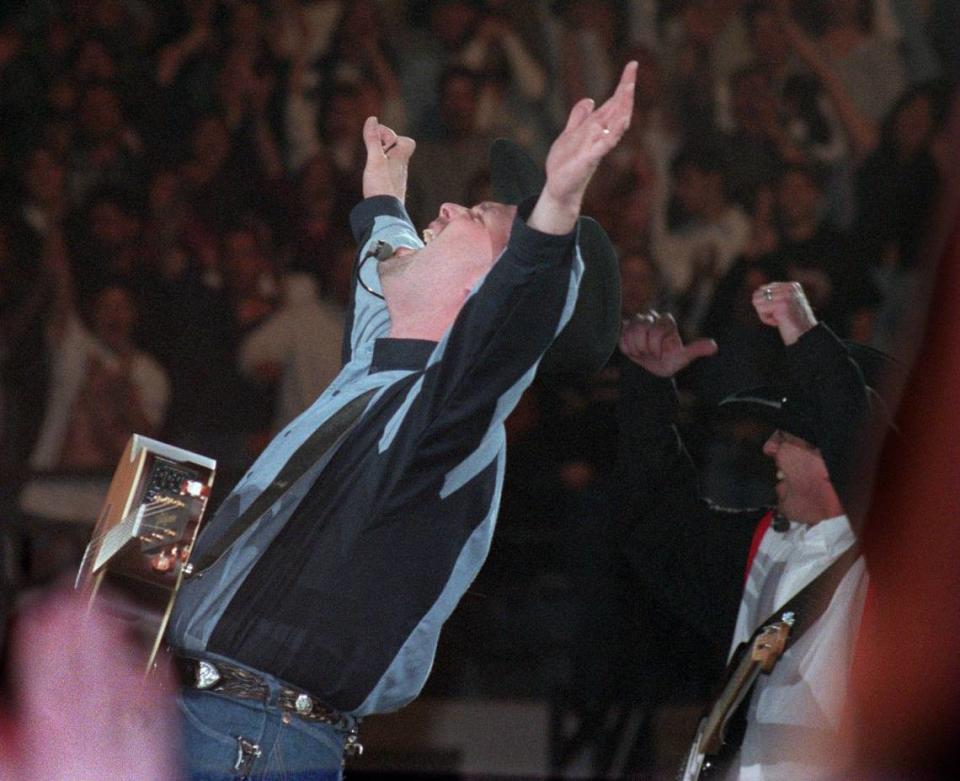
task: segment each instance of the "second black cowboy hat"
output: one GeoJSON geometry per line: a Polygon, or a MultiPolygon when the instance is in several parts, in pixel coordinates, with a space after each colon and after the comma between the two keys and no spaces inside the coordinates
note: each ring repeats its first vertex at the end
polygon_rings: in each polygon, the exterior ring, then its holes
{"type": "MultiPolygon", "coordinates": [[[[584,270],[573,315],[545,354],[540,364],[539,373],[552,375],[571,374],[585,375],[597,371],[607,362],[618,341],[620,328],[620,281],[617,255],[604,229],[592,218],[581,216],[578,221],[579,227],[578,245],[584,262],[584,270]]],[[[545,174],[524,149],[508,139],[498,139],[491,145],[490,158],[493,199],[504,204],[516,205],[540,193],[545,183],[545,174]]]]}
{"type": "MultiPolygon", "coordinates": [[[[782,385],[771,385],[748,389],[732,394],[721,401],[720,405],[725,411],[758,419],[776,428],[797,436],[815,446],[819,445],[817,432],[819,427],[817,408],[813,399],[801,389],[782,385]]],[[[845,340],[844,345],[849,355],[860,370],[870,405],[871,416],[879,418],[888,424],[892,419],[877,389],[883,383],[885,373],[902,369],[898,361],[885,353],[863,344],[845,340]]]]}

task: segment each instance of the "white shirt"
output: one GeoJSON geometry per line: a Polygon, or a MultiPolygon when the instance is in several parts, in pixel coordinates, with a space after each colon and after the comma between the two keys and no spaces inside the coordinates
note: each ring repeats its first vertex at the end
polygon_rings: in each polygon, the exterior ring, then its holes
{"type": "MultiPolygon", "coordinates": [[[[738,762],[730,777],[744,780],[767,779],[807,781],[835,777],[835,769],[830,766],[830,747],[840,723],[854,648],[868,583],[864,559],[860,556],[845,574],[822,615],[788,648],[769,675],[760,674],[749,705],[747,728],[738,762]]],[[[788,531],[781,533],[770,528],[764,535],[749,573],[736,625],[730,656],[740,643],[749,639],[756,627],[807,584],[856,541],[847,516],[839,516],[811,525],[791,523],[788,531]]]]}

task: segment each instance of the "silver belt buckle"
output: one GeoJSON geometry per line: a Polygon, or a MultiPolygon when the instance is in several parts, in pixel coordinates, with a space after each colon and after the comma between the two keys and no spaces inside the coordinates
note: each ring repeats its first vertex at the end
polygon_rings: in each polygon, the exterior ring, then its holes
{"type": "Polygon", "coordinates": [[[294,703],[295,712],[300,716],[304,717],[308,716],[312,713],[314,705],[312,697],[305,693],[301,693],[296,696],[294,703]]]}
{"type": "Polygon", "coordinates": [[[197,665],[196,674],[196,688],[201,690],[208,689],[216,685],[220,681],[222,677],[215,665],[207,661],[199,661],[197,665]]]}

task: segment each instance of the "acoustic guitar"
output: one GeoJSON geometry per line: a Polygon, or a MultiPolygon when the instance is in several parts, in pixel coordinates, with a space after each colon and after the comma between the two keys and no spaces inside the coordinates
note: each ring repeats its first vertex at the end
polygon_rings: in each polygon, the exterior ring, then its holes
{"type": "Polygon", "coordinates": [[[131,437],[115,470],[101,511],[81,562],[75,587],[88,590],[91,604],[107,584],[127,597],[121,605],[112,605],[123,612],[150,648],[146,669],[151,669],[159,649],[182,579],[189,571],[189,558],[210,494],[217,465],[213,459],[136,434],[131,437]]]}

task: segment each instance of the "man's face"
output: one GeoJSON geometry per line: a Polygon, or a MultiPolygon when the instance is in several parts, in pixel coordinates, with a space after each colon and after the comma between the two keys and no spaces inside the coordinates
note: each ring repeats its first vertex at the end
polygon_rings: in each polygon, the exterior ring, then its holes
{"type": "Polygon", "coordinates": [[[130,338],[137,319],[137,314],[134,302],[127,291],[119,287],[109,287],[98,296],[93,306],[93,324],[96,335],[105,343],[113,349],[121,349],[130,338]]]}
{"type": "Polygon", "coordinates": [[[451,246],[452,242],[468,243],[478,249],[483,248],[490,254],[489,263],[491,264],[505,247],[508,242],[513,220],[516,213],[516,207],[490,201],[484,201],[470,208],[452,203],[445,203],[441,206],[437,217],[428,226],[424,232],[427,243],[431,243],[446,233],[445,246],[451,246]]]}
{"type": "Polygon", "coordinates": [[[488,200],[470,208],[451,203],[442,204],[437,216],[424,231],[426,246],[417,251],[401,251],[378,266],[385,296],[393,303],[403,301],[407,304],[421,305],[435,311],[458,311],[470,289],[492,266],[508,243],[516,208],[488,200]]]}
{"type": "Polygon", "coordinates": [[[810,524],[832,517],[837,514],[838,500],[829,478],[828,470],[819,450],[805,440],[781,430],[776,430],[763,445],[763,453],[774,461],[777,471],[776,493],[778,510],[791,521],[810,524]]]}

